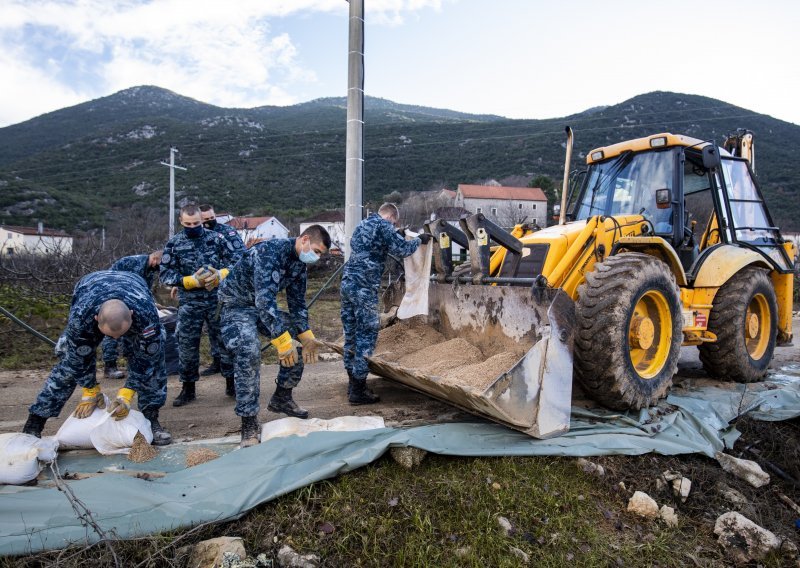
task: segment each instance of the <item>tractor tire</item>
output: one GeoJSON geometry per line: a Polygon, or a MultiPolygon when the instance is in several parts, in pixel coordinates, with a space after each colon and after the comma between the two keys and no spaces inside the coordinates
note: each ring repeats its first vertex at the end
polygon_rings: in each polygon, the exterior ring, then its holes
{"type": "Polygon", "coordinates": [[[676,372],[682,338],[682,319],[680,293],[673,274],[665,263],[649,255],[638,253],[625,253],[609,257],[596,265],[593,271],[586,274],[586,281],[578,289],[579,298],[576,305],[577,323],[574,350],[574,376],[591,398],[612,409],[640,409],[653,405],[666,395],[676,372]]]}
{"type": "Polygon", "coordinates": [[[736,274],[721,287],[715,296],[709,318],[708,329],[717,336],[717,342],[699,345],[700,358],[706,372],[713,378],[744,383],[756,382],[763,378],[771,361],[776,343],[777,327],[777,302],[774,288],[765,270],[749,267],[736,274]]]}

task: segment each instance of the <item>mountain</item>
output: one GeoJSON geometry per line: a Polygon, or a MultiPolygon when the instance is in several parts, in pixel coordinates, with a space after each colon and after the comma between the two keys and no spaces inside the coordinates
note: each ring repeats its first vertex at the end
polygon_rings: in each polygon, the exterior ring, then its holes
{"type": "MultiPolygon", "coordinates": [[[[342,207],[344,198],[346,98],[322,98],[289,107],[266,106],[249,109],[228,109],[206,104],[154,86],[136,87],[0,129],[0,223],[31,224],[38,220],[68,230],[93,228],[125,216],[134,206],[166,211],[169,171],[159,162],[168,160],[170,146],[180,149],[175,163],[188,169],[176,172],[176,194],[179,200],[195,199],[214,203],[218,211],[298,217],[329,207],[342,207]]],[[[656,92],[638,96],[616,105],[595,107],[564,118],[543,120],[512,120],[492,115],[475,115],[410,105],[369,97],[365,100],[365,198],[376,202],[393,191],[423,190],[485,180],[527,177],[544,174],[560,180],[563,170],[565,124],[573,127],[576,145],[572,168],[580,168],[589,149],[665,130],[720,142],[726,134],[742,126],[756,132],[758,176],[775,221],[785,230],[800,230],[800,185],[790,150],[800,144],[800,127],[714,99],[667,92],[656,92]]]]}

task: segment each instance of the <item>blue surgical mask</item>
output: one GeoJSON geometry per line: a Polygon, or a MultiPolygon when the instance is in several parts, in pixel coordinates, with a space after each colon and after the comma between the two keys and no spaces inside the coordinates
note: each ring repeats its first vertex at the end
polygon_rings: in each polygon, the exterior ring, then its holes
{"type": "Polygon", "coordinates": [[[202,224],[194,227],[184,227],[184,232],[188,238],[197,238],[202,235],[204,230],[202,224]]]}
{"type": "Polygon", "coordinates": [[[315,263],[319,260],[320,256],[313,251],[309,244],[309,251],[300,251],[299,259],[303,262],[307,264],[311,264],[315,263]]]}

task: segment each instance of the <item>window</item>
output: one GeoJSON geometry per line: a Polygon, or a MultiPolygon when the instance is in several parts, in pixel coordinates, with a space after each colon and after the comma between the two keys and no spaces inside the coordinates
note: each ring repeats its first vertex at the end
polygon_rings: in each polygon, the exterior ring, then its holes
{"type": "Polygon", "coordinates": [[[523,205],[524,204],[520,203],[518,205],[519,210],[522,210],[523,209],[523,205]]]}
{"type": "Polygon", "coordinates": [[[535,204],[532,204],[532,209],[535,210],[537,209],[537,204],[533,203],[535,204]]]}
{"type": "Polygon", "coordinates": [[[492,215],[495,215],[496,217],[498,209],[496,207],[492,207],[491,210],[492,215]]]}
{"type": "Polygon", "coordinates": [[[481,207],[477,207],[476,210],[476,214],[481,213],[482,213],[482,209],[481,207]]]}

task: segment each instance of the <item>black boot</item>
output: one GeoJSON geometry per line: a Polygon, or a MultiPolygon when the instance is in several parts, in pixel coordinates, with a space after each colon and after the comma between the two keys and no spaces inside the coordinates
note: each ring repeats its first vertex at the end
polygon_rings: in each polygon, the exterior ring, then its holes
{"type": "Polygon", "coordinates": [[[243,416],[242,418],[241,435],[241,440],[240,447],[243,448],[259,444],[259,426],[257,416],[243,416]]]}
{"type": "Polygon", "coordinates": [[[348,397],[349,398],[352,392],[353,386],[356,381],[352,372],[353,371],[348,371],[348,387],[347,391],[348,397]]]}
{"type": "Polygon", "coordinates": [[[374,394],[367,386],[366,379],[353,379],[352,386],[349,395],[349,401],[351,405],[356,405],[373,404],[380,401],[380,397],[374,394]]]}
{"type": "Polygon", "coordinates": [[[23,428],[22,433],[32,435],[41,438],[41,434],[48,417],[43,417],[30,413],[28,418],[23,428]]]}
{"type": "Polygon", "coordinates": [[[104,370],[103,374],[104,378],[111,379],[121,379],[125,377],[125,372],[119,370],[117,366],[116,362],[106,362],[104,365],[104,370]]]}
{"type": "Polygon", "coordinates": [[[173,402],[173,406],[178,407],[185,405],[195,400],[196,397],[195,392],[195,382],[182,382],[182,390],[173,402]]]}
{"type": "Polygon", "coordinates": [[[235,386],[234,379],[231,375],[231,377],[225,377],[226,382],[226,386],[225,395],[235,397],[236,393],[235,392],[235,386]]]}
{"type": "Polygon", "coordinates": [[[308,418],[308,411],[298,406],[292,398],[292,388],[287,388],[278,387],[271,398],[267,408],[271,411],[286,414],[290,416],[304,419],[308,418]]]}
{"type": "Polygon", "coordinates": [[[220,364],[220,357],[216,356],[218,357],[214,357],[212,362],[207,368],[200,372],[200,376],[210,376],[219,373],[221,369],[220,364]]]}
{"type": "Polygon", "coordinates": [[[158,419],[159,413],[158,409],[147,409],[143,411],[144,417],[148,419],[150,423],[153,436],[152,446],[160,446],[169,445],[172,441],[171,434],[161,426],[158,419]]]}

